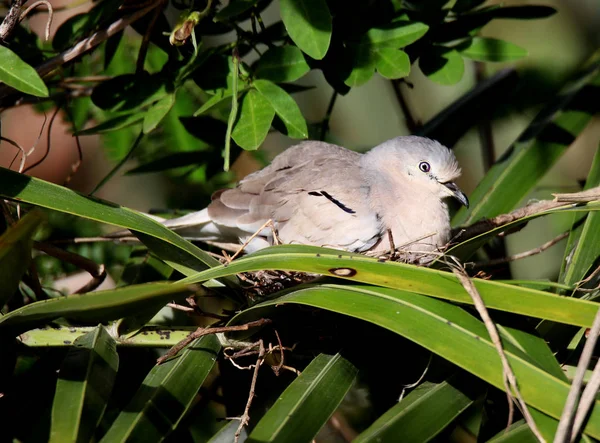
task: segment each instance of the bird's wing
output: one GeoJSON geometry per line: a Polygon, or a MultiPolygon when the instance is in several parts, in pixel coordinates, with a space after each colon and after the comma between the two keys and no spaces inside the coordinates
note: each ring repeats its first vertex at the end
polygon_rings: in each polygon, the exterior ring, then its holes
{"type": "MultiPolygon", "coordinates": [[[[362,178],[359,167],[359,154],[334,145],[318,142],[306,142],[289,149],[274,159],[271,165],[246,177],[236,188],[218,192],[207,210],[214,223],[241,230],[242,237],[256,233],[270,218],[274,223],[280,239],[285,243],[309,244],[358,251],[368,250],[377,242],[382,233],[382,225],[377,215],[370,207],[368,200],[369,188],[362,178]]],[[[270,238],[271,234],[267,228],[260,235],[270,238]]]]}

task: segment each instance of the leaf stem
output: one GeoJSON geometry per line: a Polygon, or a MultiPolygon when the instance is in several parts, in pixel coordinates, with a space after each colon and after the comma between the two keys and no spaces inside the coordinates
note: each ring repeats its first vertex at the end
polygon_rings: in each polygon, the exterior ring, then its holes
{"type": "Polygon", "coordinates": [[[233,71],[232,94],[231,110],[229,116],[225,140],[224,157],[224,171],[228,172],[230,165],[230,160],[231,138],[233,127],[237,116],[238,106],[238,87],[239,65],[240,61],[237,47],[234,47],[232,56],[233,62],[233,71]]]}

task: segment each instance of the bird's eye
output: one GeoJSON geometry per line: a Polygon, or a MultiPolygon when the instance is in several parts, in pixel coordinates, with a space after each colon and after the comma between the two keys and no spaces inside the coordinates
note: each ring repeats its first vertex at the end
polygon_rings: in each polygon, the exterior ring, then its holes
{"type": "Polygon", "coordinates": [[[427,162],[420,162],[419,164],[419,168],[422,172],[426,173],[430,171],[430,164],[427,162]]]}

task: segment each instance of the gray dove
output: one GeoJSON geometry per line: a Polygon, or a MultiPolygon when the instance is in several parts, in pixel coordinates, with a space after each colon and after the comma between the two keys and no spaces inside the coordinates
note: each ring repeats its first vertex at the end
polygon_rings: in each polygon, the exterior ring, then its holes
{"type": "Polygon", "coordinates": [[[396,248],[411,252],[411,260],[436,252],[449,241],[451,229],[446,197],[454,197],[462,204],[468,206],[468,198],[453,182],[460,174],[460,168],[453,152],[436,141],[416,136],[400,136],[387,141],[365,153],[360,154],[336,145],[317,141],[305,141],[292,147],[275,157],[270,165],[245,177],[235,188],[216,191],[208,208],[179,218],[164,221],[165,225],[187,238],[206,241],[245,243],[259,230],[258,235],[249,241],[244,250],[251,252],[276,243],[315,245],[374,255],[390,252],[390,238],[396,248]],[[270,219],[273,226],[264,227],[270,219]]]}

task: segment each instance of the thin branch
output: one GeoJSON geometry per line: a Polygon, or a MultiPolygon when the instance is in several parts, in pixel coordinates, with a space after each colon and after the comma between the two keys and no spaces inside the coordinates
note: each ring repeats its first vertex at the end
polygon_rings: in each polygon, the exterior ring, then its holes
{"type": "Polygon", "coordinates": [[[141,74],[144,70],[144,66],[147,52],[149,47],[150,41],[151,36],[156,23],[162,12],[164,8],[165,4],[165,0],[161,0],[158,2],[160,7],[156,8],[153,15],[143,36],[138,56],[136,63],[136,74],[141,74]]]}
{"type": "Polygon", "coordinates": [[[324,141],[327,133],[329,130],[329,125],[333,109],[338,95],[337,91],[334,90],[331,97],[323,120],[321,124],[320,136],[319,140],[324,141]]]}
{"type": "Polygon", "coordinates": [[[513,407],[514,395],[527,424],[536,438],[541,442],[545,441],[529,411],[528,407],[521,395],[518,385],[516,377],[505,354],[500,336],[496,327],[491,318],[483,301],[474,284],[467,274],[463,267],[458,264],[450,264],[451,269],[472,299],[473,303],[481,318],[499,355],[502,364],[503,372],[503,380],[508,398],[509,402],[509,420],[508,425],[512,424],[513,407]]]}
{"type": "Polygon", "coordinates": [[[78,170],[82,163],[83,159],[83,152],[79,136],[77,133],[75,126],[75,121],[71,112],[68,106],[65,106],[65,110],[71,122],[77,149],[78,157],[77,161],[74,162],[71,166],[71,171],[65,180],[63,185],[66,186],[71,180],[78,170]]]}
{"type": "Polygon", "coordinates": [[[270,319],[261,318],[261,319],[247,323],[242,325],[234,326],[199,328],[170,349],[166,354],[157,359],[157,364],[160,365],[175,355],[190,343],[196,339],[206,335],[239,331],[245,331],[251,328],[265,325],[271,323],[270,319]]]}
{"type": "Polygon", "coordinates": [[[582,429],[584,421],[586,420],[588,414],[595,402],[598,391],[600,387],[600,360],[598,360],[592,373],[592,375],[585,388],[581,397],[579,405],[576,413],[570,442],[573,443],[577,438],[582,429]]]}
{"type": "MultiPolygon", "coordinates": [[[[16,142],[10,139],[0,136],[0,141],[4,141],[10,144],[18,149],[21,154],[21,159],[18,172],[21,173],[23,170],[25,164],[26,158],[26,154],[24,149],[16,142]]],[[[14,163],[14,158],[10,165],[9,166],[9,170],[12,166],[13,161],[14,163]]],[[[16,160],[16,155],[15,158],[16,160]]]]}
{"type": "Polygon", "coordinates": [[[237,47],[234,47],[232,56],[233,62],[231,108],[228,121],[225,139],[224,156],[224,171],[229,171],[230,161],[231,138],[234,124],[237,116],[238,108],[238,85],[239,67],[240,59],[237,47]]]}
{"type": "Polygon", "coordinates": [[[0,25],[0,42],[6,40],[13,30],[18,23],[20,15],[23,2],[22,0],[13,0],[10,7],[9,11],[0,25]]]}
{"type": "Polygon", "coordinates": [[[102,264],[98,264],[91,260],[78,254],[62,249],[50,244],[34,241],[34,248],[48,255],[69,263],[87,272],[92,276],[92,280],[81,288],[74,292],[77,294],[85,293],[93,290],[100,286],[107,276],[106,267],[102,264]]]}
{"type": "Polygon", "coordinates": [[[131,157],[141,141],[144,135],[143,129],[134,142],[131,148],[124,158],[120,160],[118,164],[102,179],[90,193],[89,196],[93,195],[106,184],[131,157]]]}
{"type": "Polygon", "coordinates": [[[50,30],[52,22],[53,22],[54,12],[53,8],[51,4],[48,0],[38,0],[31,5],[20,15],[19,22],[23,20],[32,10],[39,6],[43,5],[47,7],[48,13],[48,19],[46,24],[45,33],[45,38],[47,42],[50,38],[50,30]]]}
{"type": "Polygon", "coordinates": [[[393,80],[392,83],[398,102],[401,108],[402,112],[405,117],[406,124],[409,131],[412,134],[416,133],[420,128],[422,126],[415,120],[409,107],[401,87],[402,83],[407,83],[402,80],[393,80]]]}
{"type": "Polygon", "coordinates": [[[61,108],[57,106],[49,121],[47,135],[47,144],[46,151],[42,157],[38,161],[24,169],[22,172],[26,173],[44,162],[48,156],[50,152],[51,142],[51,133],[53,124],[56,117],[61,108]]]}
{"type": "Polygon", "coordinates": [[[235,433],[235,437],[234,439],[235,443],[238,443],[241,433],[243,429],[249,422],[250,417],[249,412],[255,393],[255,391],[258,374],[259,369],[263,361],[265,353],[265,348],[262,340],[259,340],[259,352],[255,366],[248,398],[245,409],[243,414],[240,418],[240,423],[235,433]]]}
{"type": "Polygon", "coordinates": [[[577,366],[576,372],[567,397],[555,436],[554,443],[569,443],[576,434],[573,429],[573,425],[576,409],[579,402],[579,397],[583,384],[585,372],[588,367],[594,351],[600,330],[600,308],[596,315],[588,338],[585,344],[577,366]]]}
{"type": "Polygon", "coordinates": [[[558,243],[565,238],[569,236],[570,231],[568,231],[563,233],[551,240],[533,249],[509,256],[491,260],[487,261],[476,262],[471,265],[472,269],[477,269],[494,266],[507,263],[529,257],[539,254],[543,252],[558,243]]]}

